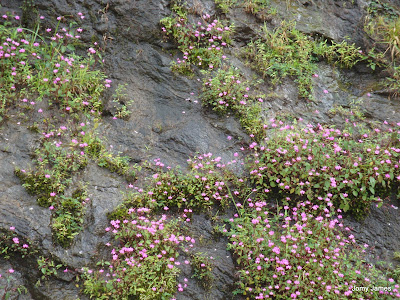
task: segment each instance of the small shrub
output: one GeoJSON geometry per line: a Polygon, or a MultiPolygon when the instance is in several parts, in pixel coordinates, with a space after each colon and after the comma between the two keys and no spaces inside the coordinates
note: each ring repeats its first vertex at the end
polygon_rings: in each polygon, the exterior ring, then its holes
{"type": "Polygon", "coordinates": [[[238,69],[232,67],[221,68],[211,73],[205,73],[208,75],[203,80],[203,87],[201,97],[203,105],[210,107],[219,114],[225,114],[232,111],[239,119],[242,125],[248,133],[260,138],[263,136],[262,118],[261,113],[262,109],[260,104],[263,100],[264,95],[254,95],[254,92],[250,90],[262,82],[260,81],[256,81],[252,84],[244,78],[238,69]]]}

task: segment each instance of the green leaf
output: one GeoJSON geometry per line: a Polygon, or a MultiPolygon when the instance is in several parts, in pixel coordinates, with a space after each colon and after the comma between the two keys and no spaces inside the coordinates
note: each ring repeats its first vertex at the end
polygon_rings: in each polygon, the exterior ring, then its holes
{"type": "Polygon", "coordinates": [[[71,51],[75,51],[75,46],[72,44],[68,44],[66,48],[71,51]]]}
{"type": "Polygon", "coordinates": [[[340,205],[341,209],[343,209],[344,212],[347,212],[349,209],[350,208],[348,203],[343,203],[340,205]]]}
{"type": "Polygon", "coordinates": [[[374,187],[376,183],[376,182],[375,178],[371,176],[370,178],[369,176],[369,182],[372,187],[374,187]]]}

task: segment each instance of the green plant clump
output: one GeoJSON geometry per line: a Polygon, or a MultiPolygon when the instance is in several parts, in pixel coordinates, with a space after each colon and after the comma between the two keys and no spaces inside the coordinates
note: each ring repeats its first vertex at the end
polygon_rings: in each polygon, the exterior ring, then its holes
{"type": "Polygon", "coordinates": [[[72,242],[74,238],[82,229],[83,220],[85,209],[85,204],[89,199],[87,196],[86,191],[79,189],[72,194],[72,197],[66,197],[63,195],[60,196],[55,206],[55,211],[52,217],[51,227],[53,231],[54,238],[60,245],[64,247],[68,247],[72,242]]]}
{"type": "Polygon", "coordinates": [[[10,227],[10,230],[0,230],[0,256],[8,260],[12,256],[17,255],[23,258],[34,254],[38,251],[35,246],[29,239],[23,238],[16,233],[14,227],[10,227]]]}
{"type": "MultiPolygon", "coordinates": [[[[207,211],[216,205],[225,209],[231,198],[229,184],[231,176],[227,170],[225,170],[225,165],[220,163],[220,157],[212,158],[211,153],[196,157],[189,161],[191,169],[186,175],[176,170],[161,171],[153,174],[151,181],[145,190],[141,190],[126,193],[124,203],[108,216],[112,219],[125,217],[128,211],[133,207],[144,207],[161,210],[161,209],[178,208],[191,209],[207,211]]],[[[164,166],[158,159],[155,163],[159,166],[164,166]]]]}
{"type": "Polygon", "coordinates": [[[179,225],[175,222],[167,222],[167,217],[164,215],[158,218],[150,216],[150,210],[145,208],[130,209],[128,218],[123,220],[111,220],[111,227],[106,228],[106,231],[112,231],[115,236],[117,246],[111,250],[112,260],[98,263],[99,269],[94,271],[87,269],[84,275],[84,293],[95,299],[118,299],[125,300],[134,297],[141,300],[171,299],[177,289],[177,276],[180,271],[176,265],[180,265],[178,249],[189,250],[184,245],[196,242],[190,237],[181,235],[179,225]]]}
{"type": "Polygon", "coordinates": [[[236,4],[237,0],[215,0],[216,7],[222,10],[223,13],[228,13],[230,8],[234,7],[236,4]]]}
{"type": "Polygon", "coordinates": [[[386,279],[385,274],[364,264],[359,255],[358,251],[352,249],[355,242],[354,237],[341,230],[341,216],[327,210],[321,214],[317,214],[315,205],[308,201],[299,203],[293,208],[278,206],[276,213],[270,211],[265,201],[254,201],[249,198],[246,205],[239,207],[240,215],[230,221],[230,229],[220,229],[229,239],[228,248],[233,251],[236,261],[240,268],[238,286],[234,293],[244,295],[252,299],[360,299],[393,299],[397,290],[393,278],[386,279]],[[368,287],[368,290],[353,289],[353,287],[368,287]],[[374,286],[381,287],[381,291],[373,291],[374,286]]]}
{"type": "Polygon", "coordinates": [[[272,123],[273,132],[267,143],[255,147],[256,151],[249,161],[250,175],[251,180],[258,190],[273,194],[279,194],[285,197],[295,195],[301,198],[306,198],[316,204],[321,204],[339,207],[345,211],[351,211],[355,216],[360,218],[368,212],[372,201],[382,204],[383,198],[390,196],[392,192],[398,191],[400,176],[399,160],[400,154],[400,129],[395,127],[388,131],[384,131],[378,128],[369,129],[361,122],[350,123],[347,119],[346,127],[342,130],[331,127],[315,126],[309,125],[303,128],[296,125],[279,126],[280,124],[272,123]]]}
{"type": "Polygon", "coordinates": [[[326,41],[317,42],[308,37],[295,28],[295,22],[283,22],[273,31],[269,30],[265,25],[261,31],[262,38],[248,44],[243,52],[251,67],[257,70],[265,77],[270,78],[273,84],[277,84],[284,78],[288,76],[293,76],[298,85],[299,95],[305,98],[312,99],[312,93],[313,89],[312,80],[316,67],[315,63],[319,57],[325,58],[330,62],[334,62],[343,67],[351,67],[356,63],[364,58],[360,50],[353,45],[349,45],[344,41],[340,43],[332,42],[332,45],[327,45],[326,41]]]}
{"type": "Polygon", "coordinates": [[[223,53],[223,49],[231,44],[231,36],[233,32],[233,26],[217,19],[211,19],[210,15],[205,15],[196,22],[191,23],[188,18],[186,9],[176,3],[172,8],[173,15],[165,18],[160,21],[163,26],[162,29],[167,38],[172,38],[178,44],[178,48],[183,54],[183,58],[179,59],[173,64],[172,69],[180,73],[189,74],[192,72],[192,64],[201,68],[207,68],[212,69],[219,66],[223,53]]]}
{"type": "Polygon", "coordinates": [[[212,285],[214,278],[212,271],[214,267],[214,265],[211,258],[207,257],[206,257],[204,253],[196,253],[191,255],[192,260],[191,265],[192,265],[193,273],[192,278],[195,278],[199,280],[201,285],[206,289],[210,289],[212,285]]]}
{"type": "Polygon", "coordinates": [[[74,43],[79,40],[79,34],[82,29],[74,27],[78,24],[72,20],[70,29],[61,26],[60,21],[66,21],[65,16],[60,20],[55,31],[49,28],[41,34],[39,21],[35,30],[23,28],[11,16],[6,18],[0,26],[0,41],[3,50],[0,51],[0,57],[2,61],[0,68],[0,117],[4,118],[7,112],[14,104],[23,105],[34,108],[36,103],[45,100],[51,105],[55,105],[65,110],[69,113],[86,112],[96,112],[102,109],[102,105],[100,97],[105,87],[104,83],[105,77],[101,71],[93,69],[97,61],[96,50],[89,48],[87,58],[82,58],[70,52],[75,50],[74,43]],[[37,99],[32,101],[32,95],[37,99]]]}
{"type": "Polygon", "coordinates": [[[262,82],[258,81],[251,83],[244,78],[238,69],[231,67],[228,69],[226,66],[211,73],[205,73],[208,75],[203,80],[203,87],[201,97],[203,106],[210,106],[213,110],[222,115],[232,111],[239,119],[243,127],[249,134],[253,134],[256,138],[260,138],[264,135],[261,112],[261,105],[264,95],[256,95],[249,89],[262,82]]]}
{"type": "Polygon", "coordinates": [[[387,89],[389,93],[395,96],[399,96],[400,86],[399,82],[400,76],[400,69],[399,65],[400,61],[400,19],[399,12],[382,4],[381,9],[371,10],[366,18],[364,26],[364,30],[369,38],[372,40],[372,48],[368,54],[372,62],[384,68],[388,75],[385,79],[380,82],[380,87],[387,89]],[[377,52],[376,49],[380,49],[377,52]]]}

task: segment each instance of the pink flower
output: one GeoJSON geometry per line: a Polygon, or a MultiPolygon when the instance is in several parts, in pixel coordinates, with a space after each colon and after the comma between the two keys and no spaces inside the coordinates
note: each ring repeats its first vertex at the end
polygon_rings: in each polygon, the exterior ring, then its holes
{"type": "Polygon", "coordinates": [[[277,254],[280,254],[280,248],[278,247],[274,247],[272,251],[277,254]]]}
{"type": "Polygon", "coordinates": [[[323,92],[324,94],[328,94],[329,92],[329,91],[325,89],[323,92]]]}

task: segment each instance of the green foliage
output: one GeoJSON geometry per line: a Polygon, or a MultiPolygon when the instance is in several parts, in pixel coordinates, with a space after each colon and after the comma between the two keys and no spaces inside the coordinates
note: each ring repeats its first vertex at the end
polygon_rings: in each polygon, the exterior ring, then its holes
{"type": "Polygon", "coordinates": [[[212,271],[214,267],[212,260],[203,253],[197,252],[199,253],[192,254],[191,257],[192,272],[193,272],[192,278],[195,278],[199,280],[202,287],[206,289],[210,289],[212,285],[214,278],[212,271]]]}
{"type": "Polygon", "coordinates": [[[228,186],[231,176],[220,162],[221,157],[213,158],[208,153],[188,161],[192,167],[189,173],[185,174],[173,169],[166,171],[161,170],[153,175],[150,182],[145,190],[135,191],[126,193],[124,203],[108,217],[112,219],[125,217],[130,208],[135,207],[145,207],[153,209],[184,208],[207,211],[215,205],[225,208],[229,201],[229,188],[228,186]]]}
{"type": "Polygon", "coordinates": [[[115,114],[115,117],[126,120],[128,120],[132,113],[132,111],[128,108],[133,104],[133,100],[127,100],[126,88],[127,84],[119,84],[117,87],[113,96],[113,100],[112,100],[117,106],[117,110],[115,114]]]}
{"type": "Polygon", "coordinates": [[[1,276],[0,279],[0,292],[2,296],[2,299],[7,300],[12,299],[16,299],[11,297],[17,294],[20,295],[27,294],[28,290],[27,289],[24,285],[13,286],[12,280],[13,278],[12,274],[8,274],[7,276],[1,276]]]}
{"type": "Polygon", "coordinates": [[[172,7],[172,15],[161,20],[160,22],[163,26],[162,29],[165,34],[166,38],[172,38],[178,44],[178,48],[183,54],[183,58],[176,61],[173,65],[172,69],[188,75],[191,72],[193,64],[201,68],[215,68],[220,64],[223,52],[223,48],[228,46],[231,42],[231,36],[233,32],[233,26],[217,19],[213,20],[208,16],[204,16],[195,21],[190,22],[185,8],[177,4],[172,7]]]}
{"type": "MultiPolygon", "coordinates": [[[[274,130],[268,142],[258,147],[256,152],[249,163],[251,181],[259,191],[263,190],[284,196],[296,196],[308,199],[316,204],[327,203],[353,213],[359,218],[365,215],[368,211],[372,202],[382,203],[382,198],[389,197],[393,190],[397,190],[399,185],[400,171],[398,162],[400,154],[399,143],[399,131],[382,131],[378,128],[371,130],[363,123],[355,124],[346,120],[346,127],[342,130],[319,125],[315,127],[310,125],[305,128],[301,128],[296,125],[288,125],[274,130]]],[[[277,127],[277,124],[273,123],[273,127],[277,127]]]]}
{"type": "Polygon", "coordinates": [[[23,170],[19,168],[15,168],[15,173],[21,180],[26,190],[32,195],[38,196],[38,204],[44,207],[48,207],[52,202],[52,198],[51,193],[62,194],[71,182],[71,177],[73,173],[81,169],[87,165],[87,158],[79,153],[77,148],[65,148],[51,142],[43,141],[42,146],[35,151],[36,161],[36,167],[32,170],[23,170]]]}
{"type": "Polygon", "coordinates": [[[309,201],[300,203],[292,209],[288,207],[276,207],[276,214],[268,209],[266,202],[249,200],[249,204],[240,207],[240,217],[230,220],[230,229],[221,228],[221,232],[229,238],[228,248],[233,251],[236,261],[240,268],[239,273],[238,289],[233,293],[245,295],[251,298],[268,295],[276,299],[318,299],[318,297],[333,299],[368,297],[372,299],[392,299],[388,292],[380,294],[371,291],[373,286],[386,287],[386,291],[393,291],[394,283],[386,280],[383,273],[373,268],[366,266],[360,258],[359,252],[352,250],[355,241],[353,235],[349,236],[338,228],[342,226],[340,218],[328,210],[322,215],[316,215],[315,206],[309,201]],[[369,287],[369,292],[352,290],[353,286],[362,286],[369,287]]]}
{"type": "Polygon", "coordinates": [[[233,112],[239,119],[243,127],[247,130],[249,134],[253,134],[260,138],[263,134],[261,118],[261,108],[259,102],[263,102],[262,97],[265,95],[254,95],[254,93],[250,91],[250,87],[258,85],[262,81],[256,81],[252,84],[244,78],[238,69],[231,67],[229,69],[225,67],[217,70],[211,73],[205,73],[208,75],[203,80],[203,87],[201,97],[203,105],[210,107],[219,114],[225,114],[228,112],[233,112]]]}
{"type": "Polygon", "coordinates": [[[393,20],[397,18],[399,16],[399,12],[393,7],[383,1],[379,0],[372,0],[369,4],[368,8],[367,9],[368,14],[372,16],[373,17],[381,16],[385,16],[385,18],[389,20],[393,20]]]}
{"type": "Polygon", "coordinates": [[[14,25],[10,21],[6,21],[0,25],[0,41],[2,45],[11,45],[10,40],[16,45],[13,55],[6,54],[0,67],[0,117],[4,117],[10,107],[14,104],[23,105],[18,100],[35,95],[37,101],[47,100],[50,105],[55,105],[73,114],[82,112],[89,113],[98,112],[102,107],[100,96],[104,89],[104,73],[93,68],[100,57],[94,57],[95,50],[91,51],[87,57],[83,58],[71,53],[74,49],[76,30],[74,21],[68,30],[57,32],[58,25],[55,32],[39,34],[40,28],[39,22],[34,31],[14,25]]]}
{"type": "Polygon", "coordinates": [[[369,13],[365,19],[364,30],[373,43],[372,48],[368,53],[369,60],[375,69],[375,64],[385,69],[389,76],[380,82],[380,86],[387,89],[389,93],[395,96],[398,96],[400,88],[399,80],[400,76],[399,66],[400,60],[400,19],[399,12],[392,7],[381,1],[372,1],[368,11],[369,13]]]}
{"type": "Polygon", "coordinates": [[[47,279],[51,276],[57,276],[57,270],[64,266],[62,264],[58,264],[56,265],[54,261],[49,258],[48,258],[41,256],[37,259],[38,268],[40,271],[42,275],[41,278],[43,280],[47,279]]]}
{"type": "Polygon", "coordinates": [[[242,6],[245,10],[248,13],[255,14],[270,7],[270,0],[244,0],[242,4],[242,6]]]}
{"type": "Polygon", "coordinates": [[[386,48],[385,53],[389,54],[391,62],[399,61],[400,55],[400,16],[393,20],[388,19],[382,16],[377,17],[368,19],[365,24],[364,29],[369,36],[377,43],[385,45],[386,48]]]}
{"type": "Polygon", "coordinates": [[[71,183],[73,173],[85,167],[88,162],[87,157],[81,154],[77,143],[72,142],[70,147],[61,147],[61,142],[55,143],[44,140],[41,146],[35,151],[36,161],[35,169],[26,171],[19,168],[15,168],[15,175],[19,177],[28,193],[37,196],[37,201],[40,206],[48,208],[54,211],[51,224],[55,241],[64,247],[66,247],[70,245],[74,236],[80,232],[83,219],[84,204],[86,197],[85,191],[75,192],[72,198],[63,196],[66,189],[71,183]]]}
{"type": "Polygon", "coordinates": [[[87,196],[86,191],[82,189],[77,189],[72,195],[72,197],[66,197],[62,195],[58,198],[55,207],[55,211],[52,217],[51,227],[52,227],[54,238],[61,246],[66,247],[70,246],[74,238],[82,229],[83,220],[85,208],[85,204],[88,200],[87,196]]]}
{"type": "Polygon", "coordinates": [[[252,67],[260,71],[263,76],[271,78],[273,85],[278,83],[287,76],[295,76],[295,80],[298,84],[300,97],[311,98],[312,86],[312,76],[316,68],[312,63],[312,53],[313,45],[307,37],[297,30],[295,28],[293,23],[288,23],[284,22],[273,32],[269,31],[265,25],[262,32],[263,38],[249,44],[245,51],[245,57],[249,60],[252,67]]]}
{"type": "Polygon", "coordinates": [[[262,38],[250,43],[245,49],[243,53],[245,57],[249,60],[249,65],[260,72],[263,76],[271,79],[272,84],[280,83],[282,79],[288,76],[293,76],[298,86],[300,96],[305,98],[312,99],[312,90],[313,92],[312,77],[316,68],[315,61],[320,57],[326,58],[331,63],[350,68],[356,63],[364,58],[360,50],[353,45],[349,45],[344,41],[340,43],[332,42],[332,45],[327,45],[327,41],[316,42],[299,31],[295,27],[295,23],[283,21],[274,31],[270,31],[265,25],[262,30],[262,38]]]}
{"type": "Polygon", "coordinates": [[[22,258],[25,258],[34,254],[37,252],[37,249],[29,239],[23,238],[16,233],[12,227],[12,230],[0,230],[0,255],[6,259],[8,259],[13,256],[17,255],[22,258]]]}
{"type": "Polygon", "coordinates": [[[230,8],[231,8],[236,4],[237,0],[215,0],[216,7],[222,10],[223,13],[228,13],[230,8]]]}
{"type": "Polygon", "coordinates": [[[131,167],[129,163],[131,157],[125,156],[120,156],[119,154],[115,155],[105,150],[101,151],[97,160],[97,164],[101,167],[107,168],[107,169],[120,175],[124,176],[127,181],[131,182],[135,181],[136,177],[136,170],[140,170],[140,166],[135,165],[131,167]]]}
{"type": "Polygon", "coordinates": [[[177,276],[180,271],[176,266],[179,255],[179,249],[185,241],[194,241],[189,237],[185,237],[180,234],[179,225],[175,222],[167,222],[165,214],[161,218],[149,217],[149,209],[131,209],[127,219],[111,221],[111,227],[105,230],[113,230],[117,246],[110,252],[114,255],[110,262],[99,262],[100,269],[96,271],[86,269],[84,276],[84,293],[95,299],[131,299],[136,296],[139,300],[169,299],[173,296],[177,285],[177,276]]]}
{"type": "Polygon", "coordinates": [[[331,41],[329,46],[326,40],[320,42],[315,44],[314,54],[326,59],[328,63],[339,66],[343,68],[352,68],[356,63],[365,59],[365,55],[363,55],[362,51],[353,44],[349,44],[345,41],[338,43],[334,41],[331,41]]]}

